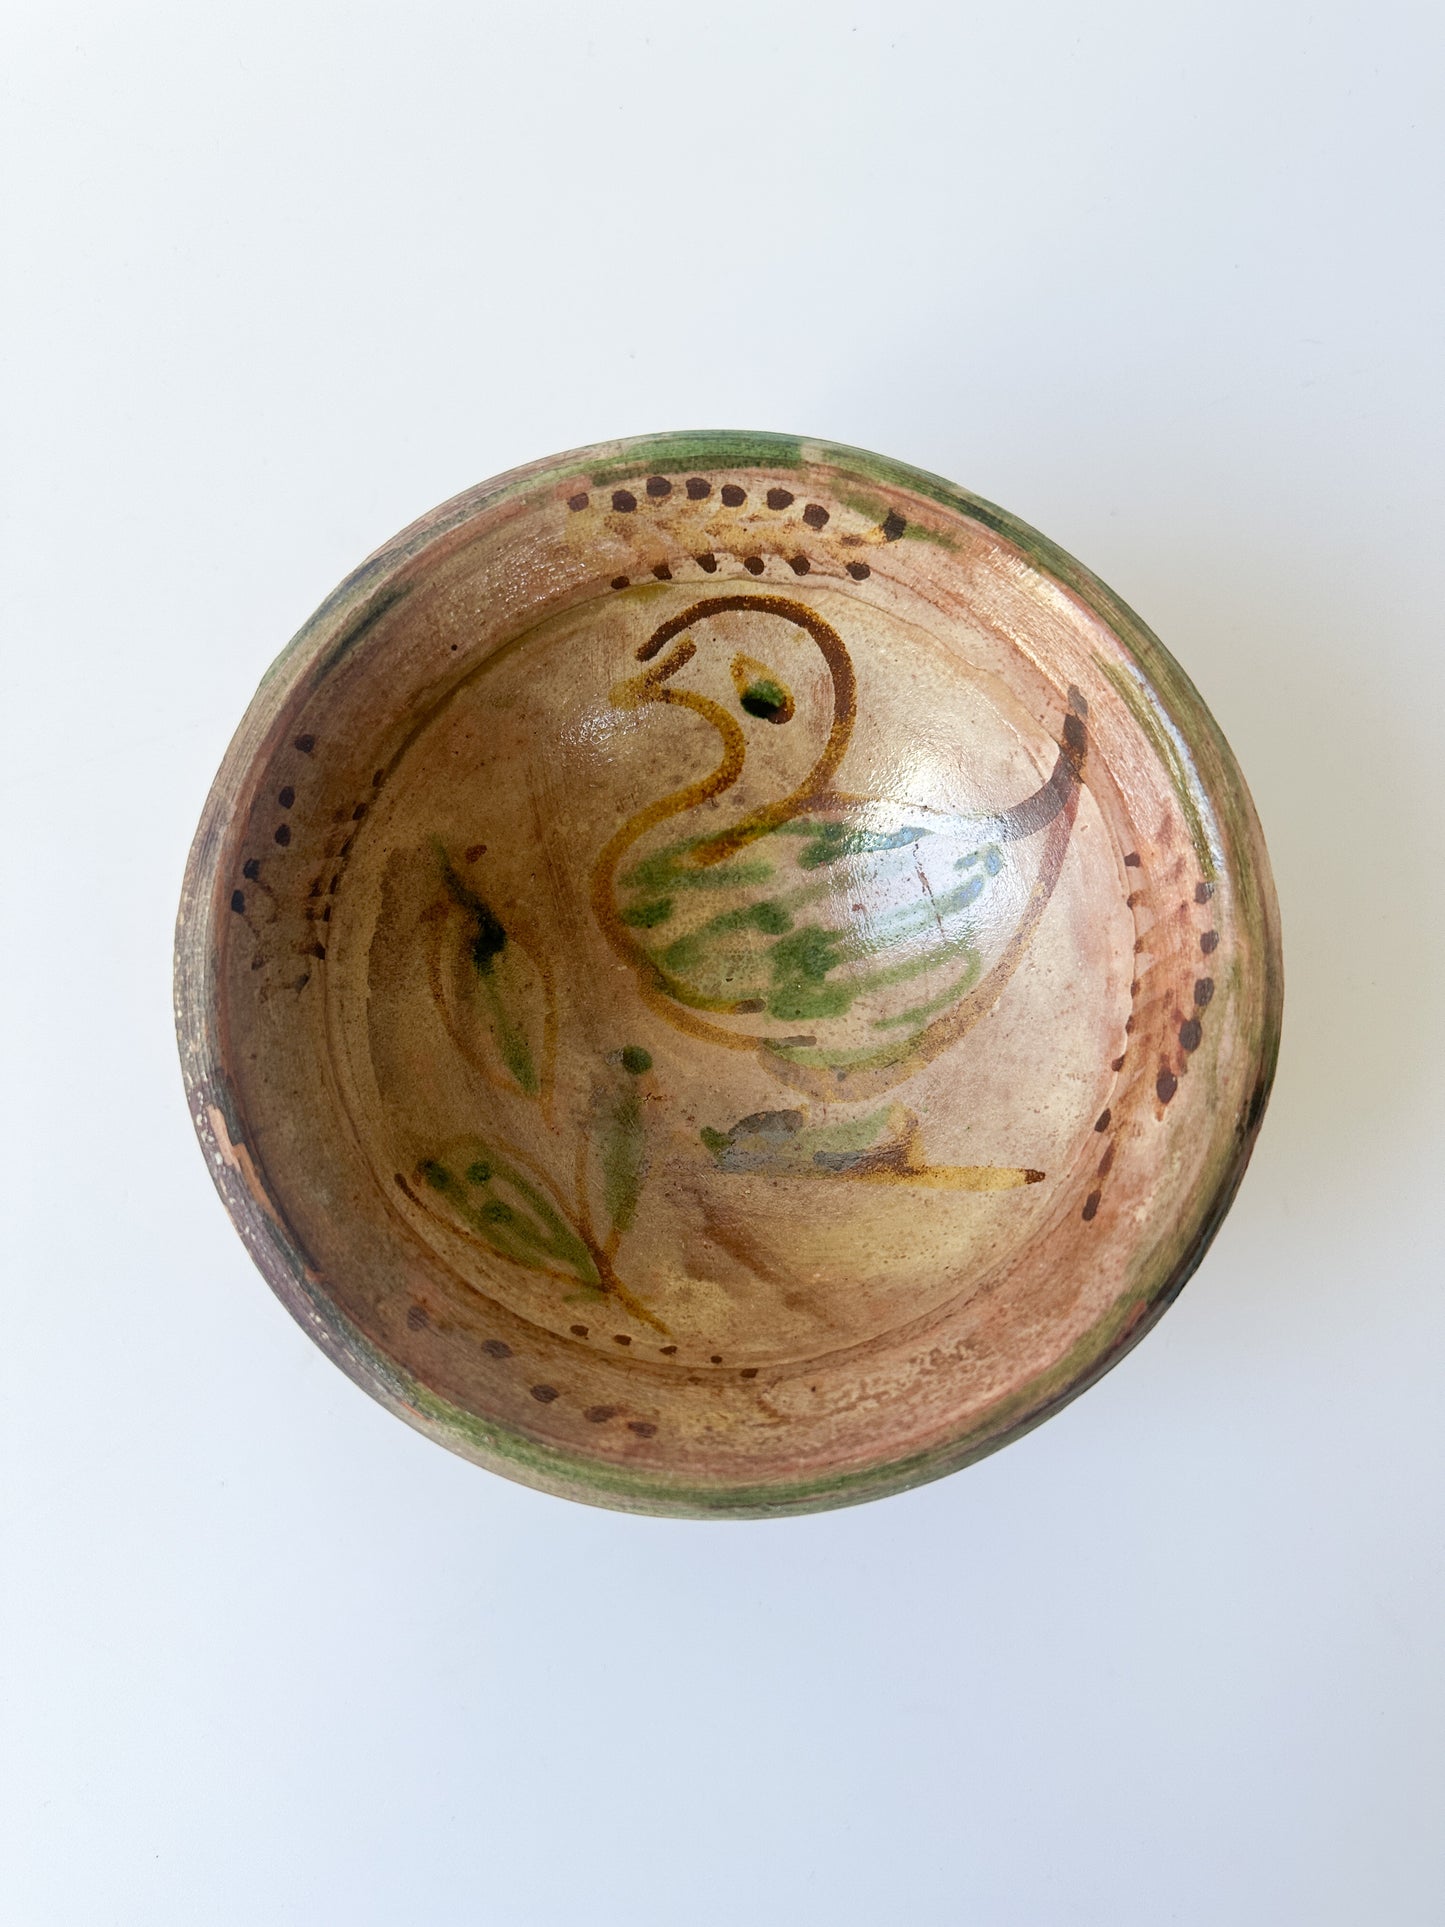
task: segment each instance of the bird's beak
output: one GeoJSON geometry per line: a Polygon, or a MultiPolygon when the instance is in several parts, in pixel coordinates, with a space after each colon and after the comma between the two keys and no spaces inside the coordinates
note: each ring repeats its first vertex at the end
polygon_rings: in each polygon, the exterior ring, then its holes
{"type": "Polygon", "coordinates": [[[697,645],[689,639],[679,643],[662,662],[652,665],[640,675],[619,681],[609,689],[609,702],[620,709],[635,709],[654,699],[662,684],[693,658],[697,645]]]}
{"type": "Polygon", "coordinates": [[[621,710],[635,710],[648,700],[654,684],[652,676],[644,674],[617,681],[608,691],[608,700],[612,707],[621,710]]]}

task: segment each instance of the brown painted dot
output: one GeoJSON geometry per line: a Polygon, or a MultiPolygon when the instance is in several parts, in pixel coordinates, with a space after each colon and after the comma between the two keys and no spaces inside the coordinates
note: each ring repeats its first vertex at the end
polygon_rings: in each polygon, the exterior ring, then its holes
{"type": "Polygon", "coordinates": [[[649,498],[656,500],[664,499],[672,493],[672,483],[667,477],[655,475],[648,478],[646,482],[646,492],[649,498]]]}
{"type": "Polygon", "coordinates": [[[1198,1049],[1202,1040],[1202,1026],[1197,1018],[1189,1018],[1181,1026],[1179,1032],[1179,1041],[1184,1050],[1192,1052],[1198,1049]]]}
{"type": "Polygon", "coordinates": [[[645,1421],[628,1421],[628,1429],[641,1438],[650,1438],[656,1435],[657,1429],[656,1424],[645,1421]]]}
{"type": "Polygon", "coordinates": [[[306,954],[310,954],[320,960],[325,960],[327,952],[324,945],[318,942],[308,947],[306,954]]]}
{"type": "Polygon", "coordinates": [[[1137,1021],[1135,1017],[1132,1013],[1126,1020],[1124,1027],[1127,1035],[1132,1035],[1137,1021]]]}
{"type": "Polygon", "coordinates": [[[618,1408],[610,1405],[595,1405],[588,1408],[584,1414],[586,1421],[593,1424],[600,1424],[605,1423],[618,1415],[618,1408]]]}
{"type": "Polygon", "coordinates": [[[289,809],[295,803],[295,792],[294,787],[288,784],[279,789],[277,800],[282,808],[289,809]]]}
{"type": "Polygon", "coordinates": [[[711,1355],[710,1362],[715,1365],[719,1365],[723,1363],[723,1359],[721,1355],[711,1355]]]}
{"type": "Polygon", "coordinates": [[[334,895],[338,889],[340,878],[339,874],[335,874],[330,880],[328,887],[328,893],[334,895]]]}
{"type": "Polygon", "coordinates": [[[1213,998],[1215,988],[1214,979],[1207,977],[1203,977],[1196,981],[1194,988],[1194,1003],[1201,1008],[1206,1007],[1213,998]]]}
{"type": "Polygon", "coordinates": [[[1133,909],[1143,900],[1143,892],[1131,892],[1126,899],[1126,907],[1133,909]]]}
{"type": "Polygon", "coordinates": [[[572,1324],[569,1328],[570,1333],[575,1336],[584,1339],[589,1336],[589,1327],[584,1324],[572,1324]]]}
{"type": "Polygon", "coordinates": [[[1112,1061],[1112,1068],[1116,1073],[1123,1070],[1126,1060],[1126,1056],[1121,1055],[1112,1061]]]}
{"type": "Polygon", "coordinates": [[[744,566],[747,571],[755,576],[764,573],[764,560],[759,556],[754,555],[744,558],[744,566]]]}
{"type": "Polygon", "coordinates": [[[483,843],[477,843],[467,847],[464,853],[465,859],[469,864],[478,860],[486,853],[488,846],[483,843]]]}
{"type": "Polygon", "coordinates": [[[670,567],[665,561],[653,566],[652,573],[659,581],[669,581],[673,578],[670,567]]]}
{"type": "Polygon", "coordinates": [[[530,1388],[531,1396],[540,1403],[548,1404],[552,1402],[559,1396],[557,1388],[547,1384],[537,1384],[530,1388]]]}
{"type": "Polygon", "coordinates": [[[768,508],[775,511],[781,511],[787,509],[793,502],[795,498],[792,492],[782,487],[776,486],[767,490],[766,501],[768,508]]]}
{"type": "Polygon", "coordinates": [[[815,503],[807,505],[803,512],[803,520],[807,525],[815,530],[821,530],[829,520],[829,512],[826,507],[815,503]]]}
{"type": "Polygon", "coordinates": [[[629,491],[622,488],[613,492],[611,499],[612,508],[616,511],[625,513],[634,511],[637,506],[636,497],[629,491]]]}
{"type": "Polygon", "coordinates": [[[882,525],[883,540],[891,542],[898,540],[904,533],[907,527],[907,521],[894,509],[888,515],[882,525]]]}
{"type": "Polygon", "coordinates": [[[260,872],[260,863],[258,859],[250,858],[243,865],[243,876],[248,880],[255,880],[259,878],[260,872]]]}
{"type": "Polygon", "coordinates": [[[721,500],[725,505],[731,507],[740,507],[746,500],[746,493],[741,487],[735,484],[725,484],[720,491],[721,500]]]}
{"type": "Polygon", "coordinates": [[[869,565],[860,561],[851,561],[846,566],[848,574],[854,579],[860,581],[867,579],[871,573],[869,565]]]}
{"type": "Polygon", "coordinates": [[[811,569],[811,562],[807,556],[800,554],[791,557],[789,564],[795,574],[800,576],[808,574],[811,569]]]}
{"type": "Polygon", "coordinates": [[[303,754],[311,754],[315,747],[316,740],[313,734],[305,733],[294,739],[294,747],[303,754]]]}
{"type": "Polygon", "coordinates": [[[571,511],[576,512],[586,509],[589,505],[590,498],[587,492],[579,492],[568,498],[568,506],[571,511]]]}
{"type": "Polygon", "coordinates": [[[754,1367],[752,1368],[745,1368],[740,1371],[739,1375],[741,1379],[748,1380],[756,1378],[759,1372],[759,1368],[754,1367]]]}
{"type": "Polygon", "coordinates": [[[1207,881],[1201,881],[1196,885],[1194,899],[1197,904],[1202,904],[1208,901],[1214,893],[1214,885],[1207,881]]]}
{"type": "Polygon", "coordinates": [[[414,1303],[408,1309],[406,1315],[406,1325],[413,1331],[418,1331],[427,1327],[429,1320],[427,1312],[424,1306],[414,1303]]]}
{"type": "Polygon", "coordinates": [[[1116,1150],[1116,1141],[1111,1139],[1108,1144],[1097,1168],[1096,1175],[1101,1179],[1107,1175],[1112,1166],[1116,1150]]]}
{"type": "Polygon", "coordinates": [[[511,1347],[499,1339],[490,1339],[483,1342],[481,1349],[487,1355],[495,1359],[506,1359],[512,1355],[511,1347]]]}
{"type": "Polygon", "coordinates": [[[1095,1122],[1095,1131],[1101,1133],[1107,1130],[1112,1119],[1112,1110],[1106,1107],[1095,1122]]]}
{"type": "Polygon", "coordinates": [[[629,585],[629,577],[625,575],[620,575],[612,578],[610,585],[612,589],[617,590],[626,589],[629,585]]]}
{"type": "Polygon", "coordinates": [[[631,1345],[632,1341],[631,1336],[627,1334],[613,1334],[613,1342],[625,1347],[631,1345]]]}
{"type": "Polygon", "coordinates": [[[1173,1071],[1166,1067],[1160,1070],[1156,1083],[1156,1091],[1161,1104],[1168,1104],[1176,1093],[1178,1086],[1178,1081],[1173,1071]]]}
{"type": "Polygon", "coordinates": [[[231,893],[230,906],[233,912],[244,914],[245,910],[245,897],[243,891],[236,889],[231,893]]]}
{"type": "Polygon", "coordinates": [[[668,1356],[674,1356],[677,1352],[678,1348],[676,1344],[670,1344],[659,1348],[661,1355],[668,1356]]]}
{"type": "Polygon", "coordinates": [[[381,768],[373,772],[372,782],[373,788],[379,788],[385,780],[385,772],[381,768]]]}
{"type": "Polygon", "coordinates": [[[686,494],[689,500],[698,501],[707,499],[711,493],[711,484],[706,478],[695,476],[688,479],[685,486],[686,494]]]}
{"type": "Polygon", "coordinates": [[[1081,1213],[1082,1218],[1086,1221],[1092,1221],[1096,1214],[1101,1200],[1101,1192],[1095,1189],[1087,1197],[1081,1213]]]}
{"type": "Polygon", "coordinates": [[[718,567],[718,561],[716,555],[710,552],[706,552],[698,555],[694,558],[698,564],[705,572],[710,574],[716,571],[718,567]]]}
{"type": "Polygon", "coordinates": [[[1219,936],[1217,930],[1210,930],[1203,933],[1200,938],[1200,948],[1202,953],[1206,955],[1212,954],[1219,944],[1219,936]]]}
{"type": "Polygon", "coordinates": [[[275,828],[274,837],[277,844],[283,847],[289,845],[291,838],[291,830],[289,824],[283,822],[275,828]]]}
{"type": "Polygon", "coordinates": [[[1124,862],[1127,867],[1132,867],[1136,868],[1141,867],[1141,858],[1137,852],[1130,852],[1124,856],[1124,862]]]}

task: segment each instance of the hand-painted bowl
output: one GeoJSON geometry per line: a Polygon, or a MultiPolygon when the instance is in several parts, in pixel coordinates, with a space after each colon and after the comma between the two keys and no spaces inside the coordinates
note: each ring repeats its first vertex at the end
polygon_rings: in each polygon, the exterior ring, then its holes
{"type": "Polygon", "coordinates": [[[356,570],[283,651],[241,723],[208,800],[186,876],[177,943],[177,1021],[190,1106],[215,1181],[258,1266],[296,1318],[356,1381],[419,1429],[486,1466],[554,1493],[645,1513],[756,1517],[854,1503],[937,1477],[1022,1434],[1094,1380],[1148,1329],[1197,1266],[1241,1179],[1270,1089],[1282,1004],[1277,912],[1264,844],[1244,782],[1213,718],[1161,643],[1086,570],[1014,518],[935,477],[863,452],[779,436],[714,433],[610,443],[519,469],[432,512],[356,570]]]}

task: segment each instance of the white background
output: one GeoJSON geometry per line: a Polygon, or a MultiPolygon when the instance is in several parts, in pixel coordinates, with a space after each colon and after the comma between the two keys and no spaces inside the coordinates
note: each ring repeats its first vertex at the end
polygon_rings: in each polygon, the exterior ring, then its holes
{"type": "Polygon", "coordinates": [[[1442,928],[1440,9],[1426,4],[642,4],[73,5],[27,0],[6,34],[4,741],[4,1049],[5,1811],[0,1917],[21,1927],[349,1927],[447,1920],[493,1927],[878,1927],[1432,1926],[1445,1917],[1442,928]],[[1274,855],[1287,936],[1286,1040],[1275,1100],[1242,1197],[1200,1274],[1156,1333],[1098,1388],[1023,1443],[937,1486],[856,1511],[760,1526],[639,1521],[549,1500],[451,1459],[354,1390],[272,1301],[223,1216],[190,1133],[170,1034],[170,928],[188,839],[223,746],[271,656],[344,572],[419,511],[508,465],[615,434],[712,425],[799,431],[887,451],[1006,504],[1089,563],[1157,628],[1215,708],[1252,783],[1274,855]]]}

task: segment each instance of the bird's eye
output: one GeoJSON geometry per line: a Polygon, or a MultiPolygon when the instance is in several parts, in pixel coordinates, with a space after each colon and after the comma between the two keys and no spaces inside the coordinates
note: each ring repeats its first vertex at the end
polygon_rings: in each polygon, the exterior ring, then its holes
{"type": "Polygon", "coordinates": [[[741,706],[745,712],[773,723],[786,723],[793,716],[795,707],[793,697],[786,684],[766,665],[750,657],[740,654],[731,663],[731,673],[741,706]]]}

